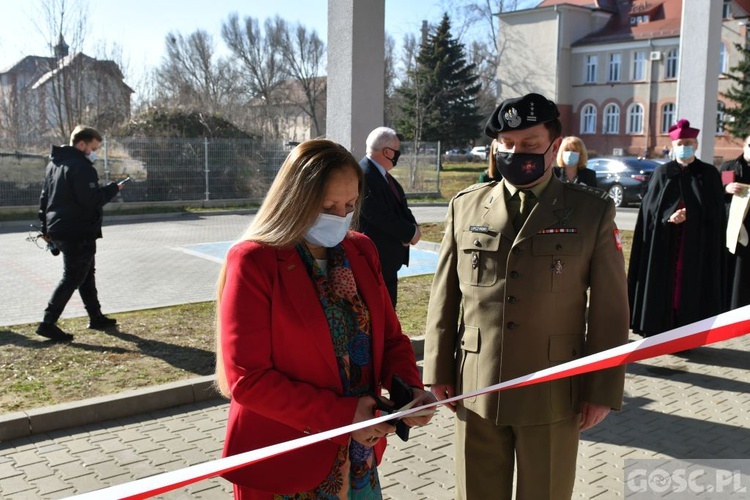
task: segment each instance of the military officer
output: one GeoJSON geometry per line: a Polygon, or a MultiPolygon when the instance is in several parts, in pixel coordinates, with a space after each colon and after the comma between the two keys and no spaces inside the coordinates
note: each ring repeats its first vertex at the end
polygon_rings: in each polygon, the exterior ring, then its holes
{"type": "MultiPolygon", "coordinates": [[[[439,399],[472,391],[626,343],[628,330],[628,300],[621,240],[614,220],[616,207],[604,192],[583,185],[564,184],[551,174],[561,140],[561,126],[556,104],[537,93],[504,101],[490,116],[484,132],[499,143],[495,160],[504,180],[472,186],[457,194],[449,205],[446,227],[428,309],[426,333],[424,380],[439,399]]],[[[467,399],[456,405],[456,475],[457,499],[510,499],[515,460],[518,472],[517,499],[570,499],[573,490],[579,433],[599,423],[613,409],[621,408],[625,368],[617,368],[467,399]]]]}

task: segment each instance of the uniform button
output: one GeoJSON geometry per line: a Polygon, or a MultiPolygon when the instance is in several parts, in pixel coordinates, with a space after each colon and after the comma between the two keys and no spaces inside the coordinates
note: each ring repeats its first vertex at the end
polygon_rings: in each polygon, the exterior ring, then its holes
{"type": "Polygon", "coordinates": [[[475,242],[473,242],[475,246],[480,247],[481,247],[481,244],[479,240],[477,239],[475,240],[473,241],[475,242]]]}
{"type": "Polygon", "coordinates": [[[576,356],[577,354],[577,352],[574,348],[572,351],[572,356],[576,356]]]}
{"type": "Polygon", "coordinates": [[[556,246],[556,250],[562,250],[563,246],[561,244],[557,244],[556,246]]]}
{"type": "Polygon", "coordinates": [[[515,322],[511,321],[506,324],[506,327],[510,330],[514,329],[517,325],[515,322]]]}
{"type": "Polygon", "coordinates": [[[517,302],[517,298],[514,296],[508,296],[507,299],[508,303],[513,304],[514,304],[517,302]]]}
{"type": "Polygon", "coordinates": [[[516,271],[511,271],[509,274],[510,278],[515,279],[517,279],[519,277],[519,273],[516,271]]]}

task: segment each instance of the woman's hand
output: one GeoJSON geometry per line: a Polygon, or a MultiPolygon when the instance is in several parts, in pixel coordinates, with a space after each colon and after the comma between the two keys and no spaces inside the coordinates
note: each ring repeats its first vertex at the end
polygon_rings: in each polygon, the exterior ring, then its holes
{"type": "MultiPolygon", "coordinates": [[[[368,427],[352,432],[352,439],[367,447],[371,447],[377,443],[379,439],[386,436],[387,434],[395,432],[396,427],[388,422],[384,422],[373,426],[368,427]]],[[[352,424],[353,423],[359,423],[374,418],[376,414],[377,407],[375,401],[372,396],[364,396],[359,399],[352,424]]]]}
{"type": "MultiPolygon", "coordinates": [[[[410,427],[421,426],[425,425],[430,422],[436,410],[436,407],[432,407],[431,409],[423,410],[425,412],[430,412],[423,415],[417,416],[411,416],[403,418],[404,423],[410,427]]],[[[437,398],[430,392],[415,387],[413,388],[414,400],[419,401],[413,406],[418,406],[438,401],[437,398]]]]}
{"type": "Polygon", "coordinates": [[[667,221],[676,224],[680,224],[686,221],[686,208],[682,208],[673,213],[667,221]]]}

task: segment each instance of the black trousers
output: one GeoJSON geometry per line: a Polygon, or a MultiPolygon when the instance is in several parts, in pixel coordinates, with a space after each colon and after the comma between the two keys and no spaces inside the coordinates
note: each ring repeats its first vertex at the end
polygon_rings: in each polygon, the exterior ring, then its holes
{"type": "Polygon", "coordinates": [[[95,282],[95,262],[96,240],[66,241],[54,240],[60,250],[63,260],[63,275],[52,295],[44,312],[44,322],[55,323],[59,318],[76,289],[78,290],[90,318],[102,314],[95,282]]]}

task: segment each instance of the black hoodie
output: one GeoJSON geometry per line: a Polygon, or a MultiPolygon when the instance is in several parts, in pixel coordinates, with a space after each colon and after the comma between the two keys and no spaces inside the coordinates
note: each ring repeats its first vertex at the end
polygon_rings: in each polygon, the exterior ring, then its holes
{"type": "Polygon", "coordinates": [[[53,239],[62,240],[84,240],[100,238],[103,213],[103,206],[111,200],[120,190],[114,181],[100,188],[97,172],[92,163],[83,152],[72,146],[53,146],[49,163],[46,168],[44,182],[40,200],[39,217],[42,223],[43,232],[53,239]]]}

